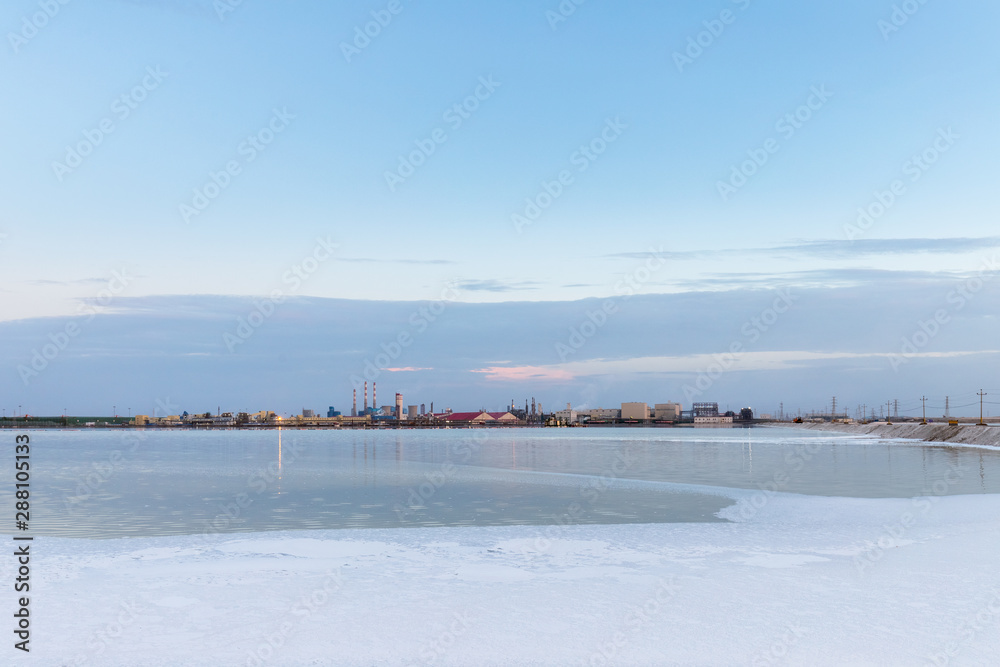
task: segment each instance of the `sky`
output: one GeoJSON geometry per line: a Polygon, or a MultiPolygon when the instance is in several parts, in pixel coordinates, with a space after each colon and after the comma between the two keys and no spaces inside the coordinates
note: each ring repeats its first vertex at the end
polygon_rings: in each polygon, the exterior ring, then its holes
{"type": "Polygon", "coordinates": [[[998,205],[996,201],[998,6],[990,2],[602,2],[425,3],[406,0],[325,3],[186,0],[9,1],[0,10],[4,130],[0,137],[0,402],[6,413],[153,413],[171,404],[190,411],[347,408],[358,378],[376,374],[384,400],[400,390],[406,404],[498,409],[534,396],[547,408],[706,400],[766,412],[828,409],[834,395],[851,410],[897,398],[911,415],[925,394],[940,414],[945,396],[972,412],[980,387],[997,397],[998,205]]]}

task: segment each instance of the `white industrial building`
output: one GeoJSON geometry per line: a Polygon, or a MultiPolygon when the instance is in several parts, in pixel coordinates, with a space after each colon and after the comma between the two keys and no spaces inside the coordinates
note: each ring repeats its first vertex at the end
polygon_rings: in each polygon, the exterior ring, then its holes
{"type": "Polygon", "coordinates": [[[724,416],[718,415],[716,416],[697,416],[693,419],[695,424],[733,424],[733,416],[724,416]]]}
{"type": "Polygon", "coordinates": [[[575,423],[579,420],[580,415],[577,411],[567,408],[568,409],[557,411],[555,414],[555,418],[560,421],[568,424],[575,423]]]}

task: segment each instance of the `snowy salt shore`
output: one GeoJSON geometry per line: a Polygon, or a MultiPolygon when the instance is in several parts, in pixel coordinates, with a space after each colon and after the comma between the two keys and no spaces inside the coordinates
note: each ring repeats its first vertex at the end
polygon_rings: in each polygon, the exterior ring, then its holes
{"type": "MultiPolygon", "coordinates": [[[[995,664],[1000,647],[1000,495],[953,496],[918,499],[861,499],[816,497],[733,490],[734,504],[721,512],[736,523],[439,528],[289,532],[104,540],[37,538],[32,544],[32,652],[17,664],[44,665],[563,665],[726,664],[897,665],[995,664]]],[[[1,563],[7,581],[14,577],[11,557],[1,563]]]]}
{"type": "Polygon", "coordinates": [[[1000,427],[965,424],[953,426],[940,423],[930,423],[925,425],[909,422],[894,424],[888,424],[880,423],[859,424],[827,423],[780,424],[782,428],[802,428],[811,430],[870,435],[887,439],[908,439],[932,442],[1000,447],[1000,427]]]}

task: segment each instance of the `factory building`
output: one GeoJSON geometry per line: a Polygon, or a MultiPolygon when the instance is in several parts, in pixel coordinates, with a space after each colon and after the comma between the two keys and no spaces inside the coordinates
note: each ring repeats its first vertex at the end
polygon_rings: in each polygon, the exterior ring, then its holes
{"type": "Polygon", "coordinates": [[[677,421],[681,419],[682,407],[679,403],[663,403],[654,405],[653,418],[657,420],[677,421]]]}
{"type": "Polygon", "coordinates": [[[719,416],[718,407],[718,403],[699,402],[701,403],[693,403],[692,407],[693,417],[715,417],[719,416]]]}
{"type": "Polygon", "coordinates": [[[641,402],[627,402],[621,404],[621,419],[648,420],[650,415],[648,404],[641,402]]]}
{"type": "Polygon", "coordinates": [[[568,407],[567,409],[558,411],[554,414],[556,419],[567,424],[576,423],[579,419],[580,415],[574,410],[568,407]]]}
{"type": "Polygon", "coordinates": [[[713,416],[695,416],[694,421],[695,425],[704,424],[726,424],[731,425],[733,422],[733,416],[728,416],[717,415],[713,416]]]}
{"type": "Polygon", "coordinates": [[[581,410],[577,411],[578,419],[585,417],[591,420],[605,421],[610,420],[616,420],[621,418],[621,409],[606,409],[598,407],[600,408],[585,410],[581,410]]]}

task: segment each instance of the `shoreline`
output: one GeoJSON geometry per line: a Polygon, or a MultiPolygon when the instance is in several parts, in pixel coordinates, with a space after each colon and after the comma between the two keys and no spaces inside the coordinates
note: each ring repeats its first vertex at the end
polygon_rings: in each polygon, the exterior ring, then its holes
{"type": "Polygon", "coordinates": [[[888,424],[882,422],[865,424],[825,423],[784,423],[773,426],[823,431],[840,432],[845,434],[870,435],[886,439],[904,439],[935,443],[973,445],[1000,448],[1000,427],[969,424],[954,425],[931,423],[924,425],[910,422],[906,423],[888,424]]]}

